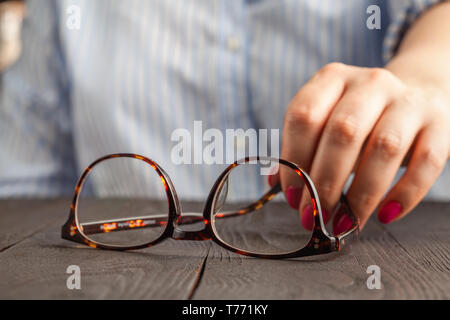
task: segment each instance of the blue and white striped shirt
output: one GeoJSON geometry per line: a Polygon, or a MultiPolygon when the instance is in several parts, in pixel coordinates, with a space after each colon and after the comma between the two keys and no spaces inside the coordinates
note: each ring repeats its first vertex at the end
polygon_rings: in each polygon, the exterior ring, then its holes
{"type": "MultiPolygon", "coordinates": [[[[175,165],[170,157],[172,147],[171,134],[177,127],[192,130],[194,121],[201,120],[205,129],[254,128],[281,129],[285,111],[290,101],[303,84],[322,66],[333,61],[360,66],[382,67],[394,53],[405,31],[418,15],[438,0],[363,0],[357,1],[313,0],[155,0],[151,1],[73,0],[27,1],[27,15],[23,27],[23,52],[18,62],[3,74],[0,98],[0,196],[53,196],[72,193],[77,177],[87,164],[106,154],[120,152],[138,153],[150,157],[161,165],[170,175],[180,197],[184,199],[204,198],[225,165],[175,165]],[[366,25],[368,6],[376,4],[381,10],[381,29],[370,30],[366,25]],[[80,9],[80,29],[68,29],[69,9],[74,4],[80,9]]],[[[449,198],[450,174],[448,166],[430,194],[436,198],[449,198]]],[[[256,182],[249,181],[249,192],[255,189],[256,182]]]]}

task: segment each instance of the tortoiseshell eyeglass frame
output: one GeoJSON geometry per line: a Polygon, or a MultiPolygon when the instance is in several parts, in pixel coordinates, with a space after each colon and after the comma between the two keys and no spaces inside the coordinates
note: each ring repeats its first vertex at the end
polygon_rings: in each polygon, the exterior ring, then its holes
{"type": "Polygon", "coordinates": [[[278,259],[303,257],[340,251],[345,243],[356,238],[359,232],[359,219],[354,215],[344,194],[341,195],[340,201],[334,212],[335,219],[342,214],[347,214],[354,224],[346,232],[333,236],[329,235],[325,227],[318,195],[313,183],[307,173],[295,164],[286,160],[267,157],[249,157],[239,160],[228,166],[215,182],[209,194],[202,214],[192,215],[182,215],[178,198],[175,189],[169,176],[157,163],[146,157],[140,155],[128,153],[118,153],[104,156],[95,161],[87,167],[77,182],[68,220],[62,227],[62,238],[87,245],[94,248],[114,250],[134,250],[153,246],[168,238],[172,238],[176,240],[212,240],[226,249],[242,255],[260,258],[278,259]],[[290,252],[278,254],[264,254],[247,251],[236,248],[224,242],[216,233],[212,219],[223,218],[255,212],[263,206],[281,191],[280,182],[276,184],[256,202],[236,212],[224,212],[213,214],[221,189],[224,185],[232,169],[239,165],[253,161],[263,161],[282,164],[292,169],[303,179],[311,197],[313,208],[314,225],[309,242],[303,248],[290,252]],[[93,167],[105,160],[124,157],[141,160],[149,164],[159,176],[165,189],[169,207],[169,212],[160,220],[152,216],[151,220],[145,220],[145,217],[103,221],[91,223],[80,224],[77,215],[78,198],[86,178],[93,167]],[[165,229],[156,240],[141,245],[131,246],[125,246],[109,245],[91,240],[87,234],[126,230],[133,228],[142,228],[165,225],[165,229]],[[179,228],[180,225],[203,221],[203,229],[196,231],[185,231],[179,228]]]}

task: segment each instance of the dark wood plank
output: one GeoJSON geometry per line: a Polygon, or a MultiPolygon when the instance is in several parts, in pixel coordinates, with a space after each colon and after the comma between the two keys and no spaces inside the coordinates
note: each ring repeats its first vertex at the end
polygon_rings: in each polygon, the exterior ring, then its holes
{"type": "Polygon", "coordinates": [[[449,270],[450,248],[450,204],[446,204],[422,204],[403,221],[385,227],[372,218],[361,234],[359,242],[341,254],[288,261],[264,261],[240,256],[226,251],[214,244],[207,259],[203,276],[193,299],[450,299],[450,274],[449,270]],[[378,265],[381,270],[382,290],[368,290],[366,283],[368,276],[366,272],[368,265],[378,265]]]}
{"type": "MultiPolygon", "coordinates": [[[[449,299],[450,295],[450,205],[442,203],[421,203],[416,210],[399,223],[388,225],[384,228],[404,251],[406,255],[420,267],[417,273],[413,273],[409,279],[412,288],[421,292],[421,297],[426,298],[449,299]],[[432,282],[433,286],[427,284],[432,282]]],[[[406,269],[412,267],[408,264],[404,264],[402,269],[406,269]]]]}
{"type": "Polygon", "coordinates": [[[65,199],[46,200],[40,199],[16,200],[0,200],[0,252],[13,245],[32,235],[40,230],[44,230],[49,223],[51,223],[55,216],[67,217],[69,212],[70,203],[70,199],[65,199]]]}
{"type": "MultiPolygon", "coordinates": [[[[211,242],[192,242],[169,240],[155,247],[132,252],[119,252],[94,249],[64,240],[60,238],[60,228],[67,218],[67,214],[60,215],[61,207],[60,203],[54,203],[54,206],[48,205],[47,210],[52,211],[53,219],[43,230],[36,232],[30,237],[0,253],[0,299],[22,298],[29,299],[135,299],[185,299],[189,298],[199,279],[201,269],[211,242]],[[69,265],[78,265],[81,270],[81,290],[69,290],[66,286],[67,277],[66,270],[69,265]]],[[[35,215],[27,217],[38,225],[40,219],[35,215]]],[[[3,225],[3,219],[0,215],[0,225],[3,225]]],[[[17,215],[17,220],[21,221],[21,216],[17,215]]]]}
{"type": "MultiPolygon", "coordinates": [[[[423,203],[403,221],[385,227],[372,218],[360,237],[360,241],[342,253],[296,260],[265,260],[244,257],[227,251],[210,241],[180,241],[170,240],[152,248],[131,252],[117,252],[94,249],[60,239],[60,227],[67,217],[68,205],[66,200],[37,203],[31,211],[27,202],[0,202],[0,227],[4,248],[0,255],[0,298],[125,299],[133,298],[144,299],[335,299],[450,299],[450,204],[423,203]],[[82,275],[81,290],[67,290],[66,285],[66,267],[72,264],[80,266],[82,275]],[[381,268],[382,290],[369,290],[366,285],[368,266],[374,264],[381,268]]],[[[183,203],[184,211],[200,211],[202,203],[183,203]]]]}

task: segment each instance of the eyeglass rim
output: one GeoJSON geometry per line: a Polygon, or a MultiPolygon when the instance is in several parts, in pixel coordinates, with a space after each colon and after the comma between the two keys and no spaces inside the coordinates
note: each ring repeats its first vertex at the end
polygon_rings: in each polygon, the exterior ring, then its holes
{"type": "MultiPolygon", "coordinates": [[[[211,239],[226,249],[243,255],[264,258],[287,258],[314,255],[339,251],[345,239],[351,239],[350,235],[356,235],[359,231],[359,220],[353,213],[344,195],[341,196],[341,202],[345,201],[348,206],[350,218],[354,221],[352,227],[346,232],[335,237],[328,235],[323,222],[318,194],[311,179],[307,173],[294,163],[283,159],[259,156],[242,158],[227,167],[217,179],[207,198],[203,213],[205,224],[204,234],[198,236],[204,240],[211,239]],[[276,254],[265,254],[248,251],[233,247],[218,237],[217,233],[213,228],[211,221],[212,213],[217,197],[217,192],[225,178],[234,167],[251,161],[267,161],[276,162],[286,165],[301,174],[310,193],[319,214],[314,214],[315,224],[310,241],[305,247],[291,252],[276,254]],[[329,246],[316,248],[312,247],[311,241],[319,240],[318,245],[330,241],[329,246]]],[[[173,238],[175,230],[175,220],[181,216],[181,209],[175,188],[168,174],[154,161],[144,156],[131,153],[115,153],[106,155],[92,162],[83,172],[76,185],[70,208],[69,218],[62,227],[61,236],[65,239],[85,244],[91,247],[112,250],[134,250],[153,246],[168,238],[173,238]],[[164,230],[158,238],[146,243],[130,246],[125,246],[106,244],[89,238],[83,231],[79,224],[77,211],[78,201],[84,183],[91,170],[99,163],[111,159],[124,157],[137,159],[148,163],[160,177],[165,187],[169,208],[167,224],[164,230]]]]}
{"type": "Polygon", "coordinates": [[[211,190],[206,203],[204,211],[205,217],[210,223],[213,233],[214,240],[225,248],[243,255],[262,258],[269,258],[276,259],[301,257],[334,252],[335,251],[340,251],[346,240],[353,240],[357,237],[350,237],[359,233],[359,219],[352,211],[344,194],[341,195],[340,202],[334,211],[338,212],[342,204],[346,205],[353,224],[351,228],[343,234],[336,236],[330,236],[325,227],[319,197],[316,189],[312,180],[306,172],[296,164],[283,159],[264,156],[254,156],[252,157],[246,157],[239,160],[228,166],[219,177],[211,190]],[[244,250],[234,247],[219,237],[211,218],[213,214],[213,210],[219,194],[218,190],[221,188],[231,170],[240,165],[252,161],[265,161],[276,162],[289,167],[297,172],[301,177],[305,183],[312,199],[314,210],[314,227],[309,242],[302,248],[283,253],[271,254],[259,253],[244,250]],[[318,244],[314,242],[318,240],[318,244]],[[329,244],[325,243],[329,240],[329,244]],[[314,245],[318,245],[317,249],[314,245]]]}

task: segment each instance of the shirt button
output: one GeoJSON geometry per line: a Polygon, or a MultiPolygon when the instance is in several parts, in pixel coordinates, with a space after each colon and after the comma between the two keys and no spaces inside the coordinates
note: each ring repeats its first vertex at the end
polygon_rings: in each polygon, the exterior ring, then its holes
{"type": "Polygon", "coordinates": [[[241,49],[241,44],[239,38],[236,36],[229,36],[227,39],[227,47],[230,51],[235,52],[241,49]]]}

